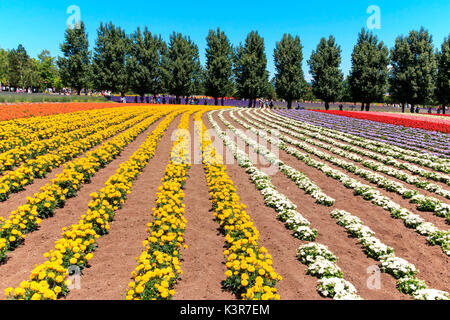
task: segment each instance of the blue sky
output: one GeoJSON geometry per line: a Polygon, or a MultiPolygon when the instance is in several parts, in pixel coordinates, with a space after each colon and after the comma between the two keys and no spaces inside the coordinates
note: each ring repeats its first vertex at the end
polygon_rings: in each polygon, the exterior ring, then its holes
{"type": "Polygon", "coordinates": [[[54,57],[60,55],[59,45],[64,39],[64,32],[70,15],[66,10],[73,5],[80,7],[81,19],[85,22],[92,47],[96,38],[96,31],[100,23],[111,21],[125,29],[127,33],[131,33],[138,27],[148,26],[152,33],[160,34],[167,42],[170,34],[174,31],[188,35],[199,46],[201,62],[205,64],[204,52],[208,30],[220,27],[227,34],[234,46],[244,41],[249,31],[256,30],[264,37],[268,62],[268,71],[274,75],[273,50],[285,32],[300,36],[304,58],[303,69],[306,77],[308,73],[307,61],[322,37],[327,37],[332,33],[342,49],[342,70],[346,76],[351,68],[351,55],[358,33],[374,12],[367,13],[368,6],[375,5],[380,9],[381,28],[372,30],[391,49],[398,35],[407,35],[409,31],[424,26],[432,34],[435,47],[440,47],[444,38],[450,34],[450,0],[429,0],[387,1],[383,0],[337,1],[304,1],[246,0],[210,1],[204,0],[180,1],[176,0],[168,1],[101,1],[69,0],[34,1],[4,0],[0,2],[0,48],[11,49],[22,43],[33,58],[44,49],[48,49],[54,57]]]}

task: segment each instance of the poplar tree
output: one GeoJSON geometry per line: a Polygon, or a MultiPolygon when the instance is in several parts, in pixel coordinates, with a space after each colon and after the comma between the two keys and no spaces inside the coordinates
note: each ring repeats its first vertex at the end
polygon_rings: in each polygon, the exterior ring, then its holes
{"type": "Polygon", "coordinates": [[[358,36],[357,44],[355,46],[352,55],[352,68],[348,79],[350,88],[351,95],[354,100],[362,103],[361,112],[364,108],[368,111],[372,102],[382,101],[387,90],[388,78],[389,50],[372,32],[366,32],[363,28],[358,36]]]}
{"type": "Polygon", "coordinates": [[[341,48],[336,44],[335,39],[331,34],[329,39],[322,38],[315,51],[313,51],[308,63],[312,77],[312,89],[315,96],[325,102],[325,109],[329,110],[329,103],[336,101],[341,97],[343,85],[343,73],[339,68],[341,61],[341,48]]]}
{"type": "Polygon", "coordinates": [[[432,36],[423,27],[418,31],[412,30],[407,37],[399,36],[396,40],[394,48],[391,51],[391,63],[390,88],[393,99],[402,103],[402,112],[404,112],[405,103],[411,104],[411,112],[413,112],[416,105],[430,102],[435,92],[435,88],[437,68],[437,63],[435,54],[433,51],[432,36]]]}
{"type": "Polygon", "coordinates": [[[288,102],[287,108],[292,109],[292,101],[302,98],[306,90],[306,83],[303,72],[302,67],[303,56],[302,51],[302,45],[298,36],[293,37],[291,34],[284,34],[282,40],[276,43],[276,47],[274,50],[274,59],[276,71],[275,80],[275,89],[278,96],[288,102]]]}
{"type": "Polygon", "coordinates": [[[215,105],[218,105],[218,98],[222,97],[222,106],[224,102],[223,98],[232,94],[233,92],[233,83],[232,78],[233,74],[232,55],[232,47],[230,42],[223,31],[221,31],[218,27],[216,31],[210,30],[207,37],[206,58],[205,85],[206,95],[214,97],[215,105]]]}
{"type": "Polygon", "coordinates": [[[89,51],[89,45],[88,36],[86,32],[84,22],[81,22],[80,25],[74,28],[68,28],[65,32],[65,41],[60,46],[63,56],[58,59],[57,63],[61,79],[64,86],[72,88],[76,90],[78,95],[80,95],[82,89],[86,88],[88,83],[90,74],[89,70],[91,61],[91,55],[89,51]]]}
{"type": "Polygon", "coordinates": [[[264,40],[256,31],[251,31],[246,38],[244,45],[240,44],[236,49],[234,53],[234,71],[237,88],[237,94],[242,98],[249,99],[249,107],[256,105],[256,99],[262,97],[267,93],[268,87],[269,75],[266,69],[267,61],[264,44],[264,40]]]}
{"type": "Polygon", "coordinates": [[[449,106],[450,102],[450,35],[446,38],[445,38],[443,44],[442,42],[441,51],[437,55],[438,66],[436,86],[436,97],[437,101],[441,104],[443,109],[443,113],[445,114],[445,106],[449,106]]]}

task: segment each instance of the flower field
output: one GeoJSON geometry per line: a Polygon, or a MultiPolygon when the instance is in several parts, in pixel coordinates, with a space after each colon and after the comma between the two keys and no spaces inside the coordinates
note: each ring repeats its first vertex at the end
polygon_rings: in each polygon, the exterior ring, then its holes
{"type": "Polygon", "coordinates": [[[131,104],[79,104],[23,105],[1,112],[0,131],[0,279],[1,299],[22,300],[405,300],[450,300],[450,143],[447,120],[434,117],[393,116],[387,115],[368,116],[281,109],[277,110],[206,106],[131,104]]]}

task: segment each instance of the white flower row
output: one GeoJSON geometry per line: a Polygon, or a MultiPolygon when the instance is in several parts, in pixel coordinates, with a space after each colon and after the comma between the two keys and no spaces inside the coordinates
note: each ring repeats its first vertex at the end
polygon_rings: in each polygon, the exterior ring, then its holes
{"type": "MultiPolygon", "coordinates": [[[[337,145],[344,146],[331,139],[327,139],[328,144],[308,138],[305,134],[298,133],[298,130],[293,131],[288,129],[296,129],[295,126],[284,124],[278,121],[268,121],[254,116],[247,110],[248,115],[255,120],[262,122],[271,127],[288,134],[310,144],[323,148],[333,153],[359,163],[375,171],[379,171],[420,188],[435,193],[444,197],[450,200],[450,191],[445,189],[438,185],[430,182],[422,180],[416,177],[399,170],[382,164],[372,160],[365,160],[360,156],[354,153],[349,152],[340,148],[334,147],[337,145]]],[[[255,126],[259,127],[258,123],[252,122],[255,126]]],[[[244,118],[241,112],[238,113],[244,118]]],[[[363,154],[363,151],[359,150],[359,152],[363,154]]]]}
{"type": "Polygon", "coordinates": [[[287,229],[294,231],[294,236],[301,240],[311,241],[315,240],[318,231],[310,227],[310,222],[299,213],[295,204],[290,201],[286,196],[277,191],[269,176],[254,166],[249,156],[239,148],[237,144],[223,131],[221,129],[215,121],[212,116],[216,112],[212,112],[208,114],[208,118],[212,126],[216,131],[226,146],[237,160],[240,166],[246,169],[246,173],[249,174],[251,180],[264,197],[265,203],[267,206],[273,208],[278,214],[277,218],[284,222],[285,222],[287,229]]]}
{"type": "Polygon", "coordinates": [[[329,138],[343,141],[349,144],[344,144],[334,141],[333,145],[371,158],[382,162],[387,165],[391,165],[403,169],[410,171],[415,174],[441,182],[444,182],[450,186],[450,176],[433,171],[426,170],[411,164],[414,163],[443,172],[450,172],[449,166],[426,160],[416,158],[403,155],[400,153],[391,153],[395,146],[386,145],[382,146],[376,141],[371,140],[322,127],[313,126],[299,121],[280,116],[272,112],[267,112],[263,110],[256,110],[256,114],[262,113],[266,120],[276,120],[286,124],[295,126],[297,131],[317,139],[328,142],[329,138]],[[405,163],[397,161],[394,158],[400,159],[411,163],[405,163]],[[357,147],[359,147],[367,150],[361,150],[357,147]]]}
{"type": "Polygon", "coordinates": [[[381,270],[394,276],[397,280],[397,288],[403,293],[411,295],[416,299],[441,299],[450,300],[450,295],[446,292],[428,288],[424,281],[420,280],[415,277],[418,271],[414,265],[403,259],[395,256],[394,249],[382,243],[379,239],[375,237],[375,233],[362,223],[360,219],[343,210],[336,209],[329,214],[338,221],[336,222],[345,228],[350,235],[357,238],[362,245],[367,255],[379,261],[381,270]]]}
{"type": "MultiPolygon", "coordinates": [[[[301,172],[285,164],[274,154],[264,146],[261,145],[256,141],[247,136],[242,130],[237,129],[228,121],[223,116],[223,112],[226,110],[221,110],[218,115],[220,119],[225,125],[229,129],[248,145],[257,153],[260,154],[270,163],[277,166],[280,170],[284,174],[297,184],[298,187],[315,199],[318,204],[329,206],[334,205],[335,199],[331,198],[321,191],[321,189],[304,174],[301,172]]],[[[283,142],[265,135],[267,141],[281,149],[285,146],[283,142]]],[[[263,134],[263,132],[259,132],[253,128],[252,132],[253,132],[257,135],[263,134]]],[[[230,111],[231,116],[233,111],[230,111]]]]}
{"type": "Polygon", "coordinates": [[[297,259],[308,267],[307,274],[318,277],[319,278],[317,287],[320,294],[326,297],[330,297],[336,300],[361,300],[362,298],[358,295],[355,287],[349,282],[343,279],[343,273],[336,263],[337,258],[325,245],[317,243],[309,243],[299,247],[297,251],[297,259]]]}
{"type": "Polygon", "coordinates": [[[405,225],[410,228],[416,229],[417,232],[422,235],[428,235],[428,242],[433,245],[440,245],[444,253],[450,256],[450,231],[442,231],[433,226],[431,223],[427,223],[425,230],[419,227],[426,222],[418,215],[412,213],[382,194],[374,188],[349,177],[344,173],[338,170],[334,169],[319,161],[314,160],[307,154],[303,153],[296,149],[291,147],[286,147],[281,144],[279,148],[294,156],[306,164],[320,170],[329,176],[339,181],[345,186],[354,190],[355,195],[360,195],[366,200],[370,200],[375,204],[383,208],[391,213],[392,217],[402,219],[405,225]],[[428,231],[432,233],[424,234],[424,231],[428,231]]]}

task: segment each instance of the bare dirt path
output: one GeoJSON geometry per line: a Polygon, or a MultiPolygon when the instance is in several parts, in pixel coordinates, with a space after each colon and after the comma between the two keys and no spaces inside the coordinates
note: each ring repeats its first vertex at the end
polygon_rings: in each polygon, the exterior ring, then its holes
{"type": "Polygon", "coordinates": [[[185,241],[189,249],[182,249],[182,255],[183,261],[181,267],[184,273],[175,288],[174,300],[232,300],[236,298],[228,291],[223,290],[221,283],[225,278],[225,272],[227,269],[224,263],[224,255],[223,255],[225,240],[218,230],[218,225],[214,218],[209,193],[209,189],[206,180],[204,169],[202,164],[194,162],[194,151],[200,151],[199,148],[194,149],[194,144],[199,142],[194,137],[194,124],[192,120],[190,124],[191,142],[191,153],[192,165],[185,188],[185,197],[184,202],[186,205],[185,216],[188,222],[185,233],[185,241]]]}

